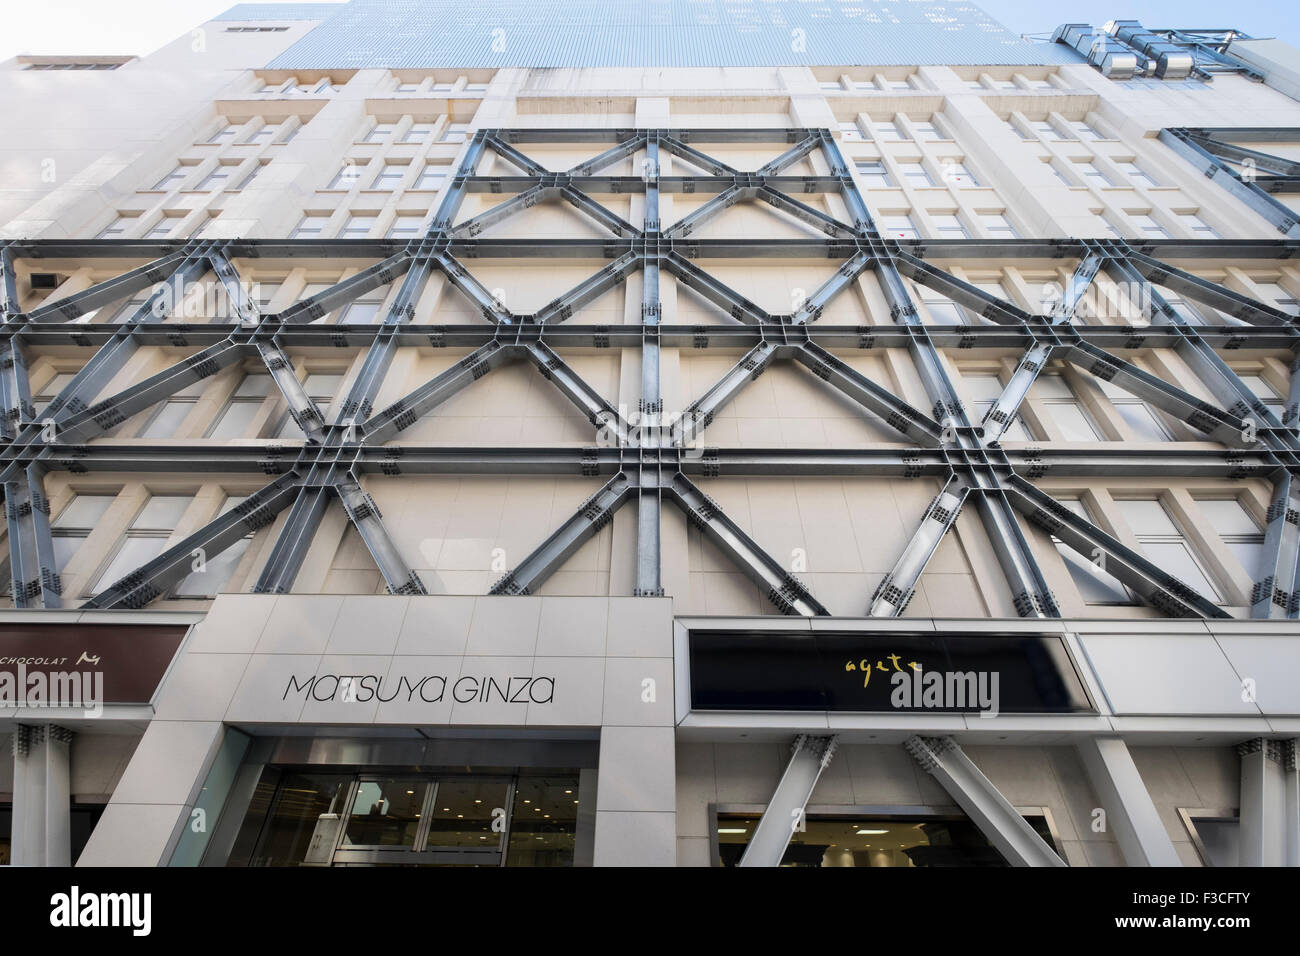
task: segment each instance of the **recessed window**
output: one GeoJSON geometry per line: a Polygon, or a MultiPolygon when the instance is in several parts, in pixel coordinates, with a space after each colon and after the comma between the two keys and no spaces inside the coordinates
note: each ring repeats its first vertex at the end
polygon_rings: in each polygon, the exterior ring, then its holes
{"type": "Polygon", "coordinates": [[[448,174],[449,166],[441,164],[426,163],[422,168],[412,188],[416,190],[432,191],[441,189],[445,184],[448,174]]]}
{"type": "Polygon", "coordinates": [[[916,187],[931,187],[935,184],[920,162],[905,162],[899,164],[898,168],[905,182],[909,185],[916,187]]]}
{"type": "Polygon", "coordinates": [[[179,185],[187,179],[192,170],[191,166],[183,165],[177,165],[172,171],[154,186],[154,190],[167,190],[179,185]]]}
{"type": "Polygon", "coordinates": [[[261,127],[251,136],[246,140],[246,144],[251,145],[264,145],[271,142],[280,128],[279,125],[266,124],[261,127]]]}
{"type": "Polygon", "coordinates": [[[857,172],[862,179],[865,187],[869,189],[874,188],[888,188],[893,185],[884,164],[880,162],[858,162],[856,166],[857,172]]]}
{"type": "MultiPolygon", "coordinates": [[[[873,137],[878,141],[903,141],[908,139],[894,121],[884,121],[871,123],[873,137]]],[[[856,132],[856,124],[853,125],[856,132]]]]}
{"type": "Polygon", "coordinates": [[[408,164],[386,163],[381,168],[371,185],[371,189],[378,190],[391,191],[399,189],[408,171],[408,164]]]}
{"type": "Polygon", "coordinates": [[[993,238],[1017,238],[1018,234],[1004,214],[981,214],[979,218],[982,226],[993,238]]]}
{"type": "Polygon", "coordinates": [[[1197,215],[1190,213],[1178,214],[1179,222],[1190,231],[1193,237],[1199,239],[1214,239],[1219,238],[1218,233],[1208,224],[1197,215]]]}
{"type": "Polygon", "coordinates": [[[104,229],[95,237],[101,239],[122,238],[138,222],[139,214],[120,214],[104,229]]]}
{"type": "MultiPolygon", "coordinates": [[[[213,598],[225,590],[253,539],[255,532],[250,532],[242,538],[215,555],[207,556],[202,570],[195,570],[179,583],[172,593],[172,597],[180,599],[202,599],[213,598]]],[[[220,514],[224,514],[246,500],[247,496],[228,496],[222,507],[220,514]]]]}
{"type": "Polygon", "coordinates": [[[347,220],[340,234],[340,238],[362,239],[367,238],[377,221],[377,216],[370,214],[351,215],[347,220]]]}
{"type": "Polygon", "coordinates": [[[915,133],[915,137],[918,141],[947,139],[948,137],[940,132],[932,122],[914,122],[913,125],[915,133]]]}
{"type": "Polygon", "coordinates": [[[1134,437],[1136,441],[1156,442],[1171,441],[1174,436],[1155,410],[1143,401],[1112,382],[1097,378],[1097,383],[1119,415],[1134,433],[1134,437]]]}
{"type": "Polygon", "coordinates": [[[77,493],[51,523],[51,531],[56,571],[62,574],[75,554],[79,551],[93,530],[101,524],[106,513],[116,498],[116,494],[83,494],[77,493]]]}
{"type": "Polygon", "coordinates": [[[50,403],[73,381],[74,373],[68,372],[59,372],[51,376],[33,397],[33,407],[37,421],[50,403]]]}
{"type": "Polygon", "coordinates": [[[1047,121],[1033,121],[1029,124],[1031,128],[1041,139],[1051,141],[1058,141],[1064,138],[1054,125],[1047,121]]]}
{"type": "Polygon", "coordinates": [[[227,144],[233,142],[235,137],[238,133],[239,127],[235,125],[226,125],[214,133],[207,142],[211,144],[227,144]]]}
{"type": "Polygon", "coordinates": [[[1263,565],[1265,534],[1239,499],[1233,498],[1221,499],[1202,499],[1196,503],[1208,520],[1210,525],[1236,557],[1252,582],[1264,578],[1263,565]]]}
{"type": "Polygon", "coordinates": [[[253,163],[248,173],[241,182],[239,182],[235,188],[237,190],[243,190],[258,177],[269,163],[263,161],[253,163]]]}
{"type": "Polygon", "coordinates": [[[366,293],[346,304],[339,313],[338,324],[375,324],[379,322],[381,309],[388,293],[388,287],[386,286],[366,293]]]}
{"type": "Polygon", "coordinates": [[[1080,121],[1072,121],[1068,124],[1080,140],[1099,140],[1103,138],[1101,134],[1086,122],[1080,121]]]}
{"type": "Polygon", "coordinates": [[[362,165],[357,163],[349,162],[344,162],[339,170],[330,181],[328,188],[334,190],[347,190],[360,180],[362,165]]]}
{"type": "Polygon", "coordinates": [[[943,181],[949,185],[959,187],[978,187],[980,184],[965,164],[954,160],[946,160],[941,163],[943,181]]]}
{"type": "Polygon", "coordinates": [[[958,305],[941,293],[927,286],[918,284],[917,288],[919,297],[928,315],[931,324],[946,325],[962,325],[965,321],[964,315],[958,305]]]}
{"type": "MultiPolygon", "coordinates": [[[[1104,570],[1104,563],[1092,561],[1053,535],[1051,539],[1058,553],[1064,562],[1084,602],[1090,605],[1130,605],[1135,603],[1135,597],[1120,581],[1104,570]]],[[[1076,498],[1058,498],[1059,503],[1084,520],[1096,524],[1082,502],[1076,498]]]]}
{"type": "Polygon", "coordinates": [[[145,235],[146,239],[173,238],[182,222],[182,217],[164,214],[145,235]]]}
{"type": "Polygon", "coordinates": [[[892,214],[879,217],[879,227],[882,236],[895,239],[916,239],[920,237],[910,216],[905,214],[892,214]]]}
{"type": "Polygon", "coordinates": [[[417,238],[423,234],[425,217],[418,214],[398,214],[386,234],[386,238],[411,239],[417,238]]]}
{"type": "Polygon", "coordinates": [[[291,234],[290,238],[319,238],[329,221],[330,216],[324,215],[308,214],[302,218],[291,234]]]}
{"type": "Polygon", "coordinates": [[[378,123],[366,133],[363,141],[367,143],[377,143],[384,142],[388,137],[392,135],[396,127],[396,123],[378,123]]]}
{"type": "Polygon", "coordinates": [[[1143,235],[1153,238],[1169,238],[1169,233],[1148,213],[1129,213],[1128,215],[1143,235]]]}
{"type": "Polygon", "coordinates": [[[1135,161],[1117,161],[1115,164],[1130,180],[1139,185],[1154,187],[1160,184],[1146,172],[1141,169],[1135,161]]]}
{"type": "Polygon", "coordinates": [[[1093,162],[1089,161],[1074,164],[1077,172],[1083,179],[1086,185],[1101,187],[1109,187],[1114,184],[1093,162]]]}
{"type": "Polygon", "coordinates": [[[836,93],[843,92],[843,85],[838,81],[831,81],[827,82],[819,82],[819,89],[825,92],[836,93]]]}
{"type": "Polygon", "coordinates": [[[156,495],[151,497],[131,524],[113,556],[97,578],[92,590],[95,594],[104,591],[133,571],[139,569],[162,554],[168,540],[192,500],[190,496],[156,495]]]}
{"type": "Polygon", "coordinates": [[[236,166],[218,165],[197,185],[196,190],[210,192],[227,188],[236,166]]]}
{"type": "Polygon", "coordinates": [[[954,239],[963,239],[968,237],[968,233],[956,215],[950,214],[932,214],[930,217],[939,238],[954,239]]]}
{"type": "Polygon", "coordinates": [[[1277,280],[1252,280],[1259,291],[1266,299],[1271,299],[1277,309],[1292,315],[1300,315],[1300,302],[1297,297],[1282,286],[1277,280]]]}
{"type": "Polygon", "coordinates": [[[469,123],[449,123],[440,138],[440,141],[446,143],[463,143],[467,139],[469,128],[469,123]]]}
{"type": "Polygon", "coordinates": [[[1147,558],[1158,567],[1177,578],[1210,601],[1219,603],[1222,599],[1210,581],[1180,528],[1174,522],[1160,501],[1153,499],[1127,499],[1116,503],[1147,558]]]}
{"type": "Polygon", "coordinates": [[[402,143],[413,143],[425,141],[432,137],[435,127],[435,123],[413,123],[402,136],[402,143]]]}
{"type": "Polygon", "coordinates": [[[272,392],[273,382],[271,376],[265,373],[246,374],[209,430],[206,437],[224,439],[257,437],[249,434],[252,424],[267,398],[272,392]]]}
{"type": "Polygon", "coordinates": [[[1055,425],[1061,436],[1061,440],[1073,442],[1094,442],[1103,440],[1101,433],[1064,377],[1057,373],[1040,374],[1031,388],[1030,395],[1042,404],[1046,413],[1055,425]]]}

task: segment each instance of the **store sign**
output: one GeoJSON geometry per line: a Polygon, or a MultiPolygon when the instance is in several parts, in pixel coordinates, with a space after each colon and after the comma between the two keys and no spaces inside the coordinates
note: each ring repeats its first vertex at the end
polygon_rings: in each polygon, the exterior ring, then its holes
{"type": "Polygon", "coordinates": [[[187,632],[187,627],[167,625],[92,625],[32,623],[0,625],[0,707],[77,707],[94,710],[106,704],[148,704],[187,632]]]}
{"type": "Polygon", "coordinates": [[[395,677],[377,674],[327,674],[289,675],[282,699],[294,698],[322,702],[330,701],[367,703],[372,701],[409,703],[419,701],[432,704],[450,701],[460,704],[475,703],[548,704],[554,702],[555,678],[547,676],[502,676],[433,674],[395,677]]]}
{"type": "Polygon", "coordinates": [[[689,634],[691,707],[696,710],[733,711],[816,711],[894,713],[978,713],[989,717],[1002,713],[1072,713],[1095,712],[1061,635],[958,633],[788,633],[696,630],[689,634]]]}

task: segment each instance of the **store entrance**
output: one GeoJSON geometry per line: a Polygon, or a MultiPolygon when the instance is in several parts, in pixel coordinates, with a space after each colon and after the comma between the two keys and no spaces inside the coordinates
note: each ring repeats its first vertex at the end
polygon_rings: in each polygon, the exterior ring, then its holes
{"type": "Polygon", "coordinates": [[[489,774],[467,773],[350,773],[301,771],[269,767],[262,775],[228,865],[271,866],[572,866],[579,807],[579,773],[573,770],[489,774]]]}

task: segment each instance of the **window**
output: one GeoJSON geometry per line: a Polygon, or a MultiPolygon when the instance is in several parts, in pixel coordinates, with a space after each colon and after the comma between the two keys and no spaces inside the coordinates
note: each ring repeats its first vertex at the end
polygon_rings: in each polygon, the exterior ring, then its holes
{"type": "Polygon", "coordinates": [[[882,237],[897,239],[918,239],[919,235],[910,216],[905,214],[881,215],[879,227],[882,237]]]}
{"type": "Polygon", "coordinates": [[[1160,184],[1147,173],[1142,170],[1134,161],[1116,161],[1115,165],[1136,184],[1152,187],[1156,187],[1160,184]]]}
{"type": "Polygon", "coordinates": [[[399,188],[406,175],[408,168],[408,164],[386,163],[381,168],[371,185],[371,189],[391,191],[399,188]]]}
{"type": "Polygon", "coordinates": [[[915,137],[917,141],[934,140],[942,140],[948,138],[938,130],[932,122],[914,122],[915,137]]]}
{"type": "Polygon", "coordinates": [[[170,438],[175,437],[181,425],[194,408],[205,387],[205,382],[197,382],[180,390],[154,409],[143,428],[139,431],[137,437],[146,438],[170,438]]]}
{"type": "Polygon", "coordinates": [[[435,127],[435,123],[413,123],[404,134],[401,141],[404,143],[412,143],[425,141],[432,136],[435,127]]]}
{"type": "Polygon", "coordinates": [[[265,400],[272,392],[273,381],[270,375],[265,373],[247,373],[207,433],[206,437],[223,439],[257,437],[249,434],[250,428],[265,400]]]}
{"type": "Polygon", "coordinates": [[[950,214],[937,214],[931,213],[931,219],[934,223],[938,238],[948,238],[963,239],[968,237],[968,233],[956,215],[950,214]]]}
{"type": "MultiPolygon", "coordinates": [[[[969,403],[974,412],[971,417],[974,422],[982,422],[1003,391],[1004,386],[996,374],[989,373],[984,374],[964,374],[961,379],[965,388],[969,403]]],[[[1001,441],[1028,441],[1032,440],[1020,416],[1018,414],[1003,432],[1001,441]]]]}
{"type": "Polygon", "coordinates": [[[440,142],[451,143],[463,143],[467,138],[469,127],[469,123],[450,123],[443,132],[440,138],[440,142]]]}
{"type": "MultiPolygon", "coordinates": [[[[894,121],[872,122],[872,130],[874,138],[879,141],[903,141],[907,138],[894,121]]],[[[854,128],[856,133],[856,124],[854,128]]]]}
{"type": "Polygon", "coordinates": [[[374,324],[378,322],[381,308],[387,296],[388,286],[373,290],[346,304],[342,309],[339,316],[339,324],[374,324]]]}
{"type": "Polygon", "coordinates": [[[1039,375],[1029,393],[1043,404],[1046,412],[1061,434],[1061,440],[1073,442],[1093,442],[1103,440],[1099,431],[1064,377],[1057,373],[1048,373],[1039,375]]]}
{"type": "Polygon", "coordinates": [[[931,187],[935,184],[922,164],[917,162],[899,163],[899,169],[906,183],[915,187],[931,187]]]}
{"type": "Polygon", "coordinates": [[[1177,578],[1209,600],[1218,603],[1221,599],[1186,541],[1182,532],[1172,520],[1159,500],[1152,499],[1128,499],[1115,502],[1138,541],[1145,556],[1158,567],[1177,578]]]}
{"type": "Polygon", "coordinates": [[[1046,167],[1055,177],[1058,181],[1067,186],[1073,185],[1060,171],[1052,162],[1050,159],[1044,159],[1043,162],[1046,167]]]}
{"type": "Polygon", "coordinates": [[[1205,325],[1205,319],[1197,309],[1206,307],[1200,306],[1194,307],[1179,295],[1164,287],[1157,286],[1156,290],[1160,296],[1184,322],[1190,325],[1205,325]]]}
{"type": "Polygon", "coordinates": [[[1097,383],[1116,411],[1134,433],[1135,441],[1160,442],[1173,440],[1173,435],[1154,409],[1113,382],[1098,378],[1097,383]]]}
{"type": "Polygon", "coordinates": [[[235,188],[237,190],[242,190],[255,180],[258,175],[262,172],[267,164],[266,162],[258,162],[253,164],[248,174],[235,188]]]}
{"type": "Polygon", "coordinates": [[[847,122],[841,122],[837,125],[844,141],[860,141],[863,139],[861,131],[856,122],[851,121],[847,122]]]}
{"type": "Polygon", "coordinates": [[[1219,238],[1218,233],[1196,214],[1179,214],[1178,219],[1182,225],[1192,233],[1194,239],[1212,239],[1219,238]]]}
{"type": "Polygon", "coordinates": [[[165,213],[146,233],[144,238],[149,239],[169,238],[173,236],[182,221],[182,217],[165,213]]]}
{"type": "Polygon", "coordinates": [[[471,93],[484,93],[488,88],[488,84],[481,82],[473,82],[465,84],[464,92],[471,93]]]}
{"type": "Polygon", "coordinates": [[[396,88],[396,92],[403,93],[413,93],[418,92],[421,84],[418,82],[399,82],[396,88]]]}
{"type": "Polygon", "coordinates": [[[901,80],[885,80],[883,88],[889,90],[904,91],[912,89],[909,79],[901,80]]]}
{"type": "Polygon", "coordinates": [[[132,228],[139,218],[139,214],[119,214],[110,224],[95,237],[100,239],[111,238],[121,238],[132,228]]]}
{"type": "Polygon", "coordinates": [[[1168,232],[1148,214],[1142,213],[1129,213],[1129,216],[1142,234],[1154,238],[1169,238],[1168,232]]]}
{"type": "Polygon", "coordinates": [[[51,523],[51,531],[56,571],[62,574],[75,554],[90,534],[102,521],[109,508],[115,500],[116,494],[82,494],[78,493],[51,523]]]}
{"type": "Polygon", "coordinates": [[[1087,123],[1082,121],[1072,121],[1068,124],[1080,140],[1099,140],[1104,137],[1087,123]]]}
{"type": "Polygon", "coordinates": [[[238,131],[239,127],[235,125],[227,125],[214,133],[207,142],[211,144],[228,144],[232,142],[238,131]]]}
{"type": "Polygon", "coordinates": [[[67,372],[57,372],[51,376],[33,397],[33,406],[37,421],[48,406],[72,381],[75,373],[67,372]]]}
{"type": "Polygon", "coordinates": [[[346,161],[332,179],[329,184],[328,189],[347,190],[360,180],[362,165],[357,163],[346,161]]]}
{"type": "Polygon", "coordinates": [[[182,183],[188,176],[191,170],[189,166],[183,165],[177,165],[172,171],[154,186],[154,190],[167,190],[182,183]]]}
{"type": "Polygon", "coordinates": [[[888,188],[893,185],[884,164],[880,162],[860,162],[856,164],[856,169],[866,188],[888,188]]]}
{"type": "Polygon", "coordinates": [[[945,160],[942,164],[942,177],[944,182],[949,185],[959,187],[978,187],[980,184],[965,164],[955,160],[945,160]]]}
{"type": "Polygon", "coordinates": [[[1297,297],[1281,286],[1279,282],[1272,280],[1266,280],[1252,279],[1256,287],[1262,295],[1268,299],[1272,299],[1276,307],[1282,311],[1292,315],[1300,315],[1300,302],[1298,302],[1297,297]]]}
{"type": "Polygon", "coordinates": [[[953,325],[964,325],[964,314],[954,302],[935,290],[923,285],[917,285],[919,297],[929,315],[932,324],[953,325]]]}
{"type": "Polygon", "coordinates": [[[340,238],[367,238],[378,218],[372,214],[353,214],[347,219],[340,234],[340,238]]]}
{"type": "Polygon", "coordinates": [[[1259,374],[1242,373],[1238,372],[1238,377],[1262,403],[1280,419],[1285,409],[1285,401],[1269,383],[1259,374]]]}
{"type": "Polygon", "coordinates": [[[291,234],[290,238],[319,238],[330,218],[328,215],[309,214],[304,216],[298,225],[291,234]]]}
{"type": "Polygon", "coordinates": [[[1043,140],[1058,141],[1064,138],[1058,130],[1049,121],[1034,121],[1029,124],[1032,130],[1043,140]]]}
{"type": "Polygon", "coordinates": [[[1220,499],[1199,500],[1197,504],[1211,526],[1237,558],[1252,582],[1262,579],[1265,535],[1249,512],[1238,499],[1220,499]]]}
{"type": "MultiPolygon", "coordinates": [[[[304,390],[323,415],[340,388],[343,376],[338,373],[308,373],[303,381],[304,390]]],[[[287,410],[275,437],[286,439],[306,440],[306,436],[287,410]]]]}
{"type": "Polygon", "coordinates": [[[196,186],[197,190],[211,192],[227,188],[231,176],[234,171],[235,166],[219,165],[196,186]]]}
{"type": "Polygon", "coordinates": [[[981,214],[979,218],[982,225],[991,236],[998,238],[1016,238],[1018,234],[1004,214],[998,213],[996,214],[981,214]]]}
{"type": "Polygon", "coordinates": [[[394,132],[396,123],[378,123],[366,133],[363,141],[367,143],[379,143],[385,141],[394,132]]]}
{"type": "Polygon", "coordinates": [[[279,129],[278,125],[265,124],[261,127],[250,137],[246,140],[246,144],[253,145],[263,145],[271,142],[279,129]]]}
{"type": "MultiPolygon", "coordinates": [[[[172,594],[174,598],[204,599],[215,597],[225,589],[252,541],[255,532],[250,532],[216,555],[207,555],[204,568],[192,572],[176,586],[172,594]]],[[[224,514],[247,499],[247,496],[228,496],[218,514],[224,514]]]]}
{"type": "Polygon", "coordinates": [[[386,234],[386,238],[399,238],[410,239],[417,238],[423,234],[425,217],[421,214],[398,214],[386,234]]]}
{"type": "Polygon", "coordinates": [[[274,94],[283,90],[286,85],[287,81],[281,81],[279,82],[264,82],[260,88],[256,92],[259,94],[274,94]]]}
{"type": "MultiPolygon", "coordinates": [[[[1084,602],[1091,605],[1127,605],[1135,603],[1135,597],[1115,578],[1103,569],[1103,565],[1088,558],[1053,535],[1050,539],[1064,562],[1084,602]]],[[[1096,525],[1080,499],[1058,498],[1059,503],[1076,515],[1096,525]]]]}
{"type": "Polygon", "coordinates": [[[432,88],[432,92],[437,93],[451,93],[454,88],[454,83],[448,82],[435,82],[432,88]]]}
{"type": "MultiPolygon", "coordinates": [[[[311,282],[306,284],[298,296],[299,302],[313,297],[331,288],[334,283],[328,282],[311,282]]],[[[328,313],[311,320],[310,324],[324,324],[329,317],[328,313]]]]}
{"type": "Polygon", "coordinates": [[[828,82],[819,82],[819,87],[822,91],[836,93],[843,91],[843,85],[838,81],[832,81],[828,82]]]}
{"type": "Polygon", "coordinates": [[[412,188],[416,190],[422,190],[433,191],[441,189],[445,184],[448,174],[449,166],[441,164],[426,163],[422,168],[412,188]]]}
{"type": "Polygon", "coordinates": [[[92,589],[95,594],[110,587],[128,574],[151,561],[162,553],[169,538],[192,500],[190,496],[156,495],[151,497],[129,527],[116,552],[102,571],[92,589]]]}
{"type": "Polygon", "coordinates": [[[1101,187],[1109,187],[1114,185],[1106,175],[1092,162],[1075,163],[1075,169],[1083,179],[1086,185],[1101,187]]]}

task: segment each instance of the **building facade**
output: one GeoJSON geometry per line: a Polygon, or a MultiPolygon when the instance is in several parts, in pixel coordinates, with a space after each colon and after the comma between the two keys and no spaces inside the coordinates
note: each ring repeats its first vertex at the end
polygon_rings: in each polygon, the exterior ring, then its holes
{"type": "Polygon", "coordinates": [[[1137,23],[1067,24],[1043,41],[1020,40],[967,4],[654,3],[635,7],[353,0],[343,4],[242,4],[145,58],[21,57],[0,66],[0,93],[12,135],[0,149],[4,313],[0,357],[8,594],[0,614],[0,729],[14,756],[0,771],[0,848],[14,865],[264,866],[329,865],[1300,865],[1300,615],[1299,252],[1300,52],[1226,31],[1147,31],[1137,23]]]}

